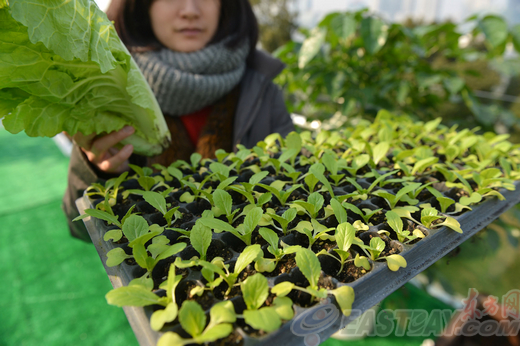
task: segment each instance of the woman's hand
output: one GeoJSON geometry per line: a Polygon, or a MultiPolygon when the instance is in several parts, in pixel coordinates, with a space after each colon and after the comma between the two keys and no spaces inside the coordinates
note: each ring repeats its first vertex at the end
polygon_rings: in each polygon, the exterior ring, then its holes
{"type": "Polygon", "coordinates": [[[83,151],[86,155],[89,161],[101,171],[108,173],[122,173],[129,170],[128,161],[129,158],[133,152],[133,147],[130,143],[119,149],[115,148],[114,146],[135,132],[134,128],[130,126],[125,126],[121,130],[100,136],[93,134],[86,136],[79,132],[73,136],[74,141],[83,151]]]}

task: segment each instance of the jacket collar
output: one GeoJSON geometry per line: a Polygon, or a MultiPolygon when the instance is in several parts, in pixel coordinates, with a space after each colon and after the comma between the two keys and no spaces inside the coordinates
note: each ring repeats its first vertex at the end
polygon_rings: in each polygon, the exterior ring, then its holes
{"type": "Polygon", "coordinates": [[[255,50],[251,65],[249,67],[265,76],[269,80],[274,79],[285,67],[284,63],[265,52],[260,50],[255,50]]]}

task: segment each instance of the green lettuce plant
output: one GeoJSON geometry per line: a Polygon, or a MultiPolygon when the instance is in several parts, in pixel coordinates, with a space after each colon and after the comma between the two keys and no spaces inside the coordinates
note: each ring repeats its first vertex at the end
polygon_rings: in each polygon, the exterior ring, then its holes
{"type": "Polygon", "coordinates": [[[170,136],[166,123],[153,93],[130,54],[118,37],[113,25],[93,1],[83,0],[68,2],[55,6],[43,1],[14,0],[4,1],[0,11],[2,25],[0,29],[0,42],[3,48],[0,52],[0,116],[6,130],[14,134],[24,130],[27,135],[52,137],[65,130],[71,135],[80,132],[86,135],[113,132],[129,124],[135,128],[135,134],[122,142],[133,144],[135,153],[147,155],[157,155],[169,144],[170,136]]]}

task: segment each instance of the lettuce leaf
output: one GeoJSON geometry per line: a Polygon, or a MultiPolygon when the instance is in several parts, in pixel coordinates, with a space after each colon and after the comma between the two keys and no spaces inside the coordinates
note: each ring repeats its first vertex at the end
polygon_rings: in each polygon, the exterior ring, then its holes
{"type": "Polygon", "coordinates": [[[73,135],[79,131],[86,135],[93,133],[106,133],[118,130],[127,125],[133,126],[137,131],[122,144],[130,143],[134,145],[134,152],[150,156],[158,154],[169,144],[170,134],[164,118],[152,91],[126,48],[120,40],[112,24],[93,1],[85,0],[62,1],[58,0],[0,0],[0,94],[0,118],[6,130],[12,133],[25,131],[27,135],[51,137],[64,130],[73,135]]]}

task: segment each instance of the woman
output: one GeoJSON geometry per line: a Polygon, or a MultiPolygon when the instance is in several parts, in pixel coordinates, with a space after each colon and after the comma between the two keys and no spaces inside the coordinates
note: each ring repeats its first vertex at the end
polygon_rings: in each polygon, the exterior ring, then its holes
{"type": "Polygon", "coordinates": [[[143,165],[158,163],[167,165],[178,159],[187,160],[194,151],[205,157],[213,158],[215,150],[221,148],[232,152],[238,143],[250,148],[271,133],[277,132],[284,136],[293,130],[293,125],[284,103],[281,91],[272,81],[283,69],[283,63],[255,49],[258,38],[258,26],[251,7],[247,0],[113,0],[107,11],[108,18],[113,20],[118,34],[129,49],[150,85],[160,105],[172,134],[172,144],[163,154],[152,158],[145,158],[132,155],[133,147],[128,144],[119,151],[113,147],[134,132],[131,126],[103,136],[75,134],[69,170],[69,182],[63,205],[73,235],[88,241],[89,237],[82,223],[69,221],[78,215],[74,202],[90,184],[99,179],[105,179],[129,170],[128,162],[143,165]]]}

